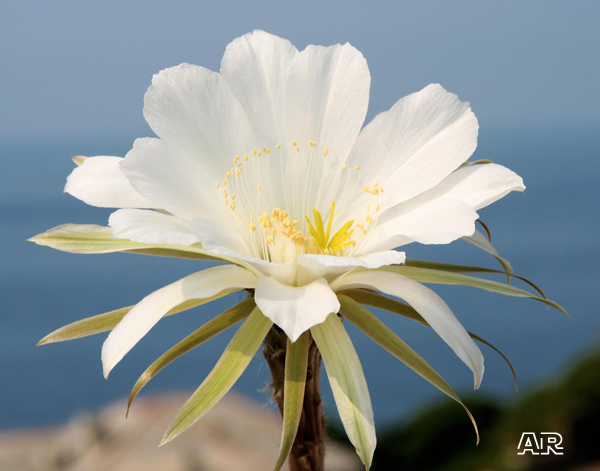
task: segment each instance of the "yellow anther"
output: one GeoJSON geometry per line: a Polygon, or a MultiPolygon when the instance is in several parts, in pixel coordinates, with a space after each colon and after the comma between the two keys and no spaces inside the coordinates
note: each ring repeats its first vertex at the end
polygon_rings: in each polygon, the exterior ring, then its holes
{"type": "Polygon", "coordinates": [[[327,156],[329,152],[328,148],[326,146],[324,149],[324,156],[327,156]]]}
{"type": "Polygon", "coordinates": [[[238,176],[242,173],[242,169],[239,169],[236,173],[236,177],[240,177],[238,176]]]}
{"type": "Polygon", "coordinates": [[[262,188],[262,187],[259,183],[258,187],[258,191],[261,192],[262,188]]]}
{"type": "Polygon", "coordinates": [[[355,170],[360,170],[360,167],[359,166],[355,166],[354,169],[355,170]]]}
{"type": "Polygon", "coordinates": [[[220,183],[217,183],[216,188],[217,189],[221,188],[220,187],[220,183]]]}
{"type": "MultiPolygon", "coordinates": [[[[367,207],[367,211],[370,212],[371,205],[369,204],[367,207]]],[[[233,195],[232,199],[234,199],[235,195],[233,195]]]]}
{"type": "Polygon", "coordinates": [[[266,244],[270,245],[274,243],[274,239],[270,237],[269,237],[265,240],[266,244]]]}
{"type": "Polygon", "coordinates": [[[246,153],[244,156],[244,161],[248,161],[248,156],[246,153]]]}
{"type": "Polygon", "coordinates": [[[224,190],[223,194],[226,199],[228,195],[228,191],[226,190],[224,190]]]}
{"type": "Polygon", "coordinates": [[[380,210],[380,206],[378,203],[376,206],[376,211],[379,211],[380,210]]]}
{"type": "Polygon", "coordinates": [[[363,190],[366,192],[370,193],[371,191],[369,187],[367,186],[366,186],[362,188],[364,189],[363,190]]]}
{"type": "Polygon", "coordinates": [[[381,193],[384,193],[384,191],[382,187],[380,189],[381,193]]]}
{"type": "Polygon", "coordinates": [[[257,154],[258,157],[260,157],[262,153],[261,151],[258,151],[257,154]]]}
{"type": "Polygon", "coordinates": [[[232,177],[234,174],[234,169],[233,166],[230,170],[230,173],[232,177]]]}
{"type": "Polygon", "coordinates": [[[225,175],[225,178],[229,178],[230,174],[229,170],[225,175]]]}
{"type": "Polygon", "coordinates": [[[297,145],[296,141],[292,141],[292,145],[295,147],[297,147],[297,145]]]}
{"type": "Polygon", "coordinates": [[[256,155],[257,151],[255,150],[254,149],[252,154],[255,155],[256,155]]]}
{"type": "Polygon", "coordinates": [[[238,155],[236,155],[234,159],[234,161],[236,161],[241,157],[238,155]]]}
{"type": "Polygon", "coordinates": [[[231,198],[233,202],[234,199],[235,201],[236,194],[233,194],[231,198]]]}
{"type": "Polygon", "coordinates": [[[369,215],[367,215],[365,219],[368,223],[372,225],[373,223],[373,218],[369,215]]]}
{"type": "Polygon", "coordinates": [[[296,146],[295,148],[296,152],[300,152],[300,148],[296,146]]]}
{"type": "Polygon", "coordinates": [[[225,188],[227,184],[227,180],[225,178],[223,181],[223,185],[225,188]]]}
{"type": "Polygon", "coordinates": [[[229,207],[232,211],[235,210],[236,205],[234,205],[236,204],[232,201],[230,205],[229,206],[229,207]]]}
{"type": "Polygon", "coordinates": [[[375,182],[374,187],[375,188],[377,188],[379,186],[379,182],[375,182]]]}
{"type": "Polygon", "coordinates": [[[342,169],[347,169],[350,167],[346,164],[344,165],[343,165],[342,169]]]}
{"type": "Polygon", "coordinates": [[[251,221],[255,220],[254,219],[254,213],[251,213],[250,218],[251,221]]]}
{"type": "Polygon", "coordinates": [[[280,149],[281,146],[278,144],[274,147],[277,149],[280,149]]]}
{"type": "Polygon", "coordinates": [[[240,221],[242,218],[242,217],[239,213],[237,216],[240,221]]]}
{"type": "Polygon", "coordinates": [[[225,205],[227,206],[229,203],[227,199],[225,199],[225,205]]]}

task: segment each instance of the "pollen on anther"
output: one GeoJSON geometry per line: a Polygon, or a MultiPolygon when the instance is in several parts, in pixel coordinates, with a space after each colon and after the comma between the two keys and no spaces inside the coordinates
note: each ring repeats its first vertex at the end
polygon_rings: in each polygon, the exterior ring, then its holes
{"type": "Polygon", "coordinates": [[[296,141],[292,141],[292,145],[295,147],[297,147],[297,145],[296,141]]]}
{"type": "Polygon", "coordinates": [[[248,156],[246,153],[244,156],[244,161],[248,161],[248,156]]]}
{"type": "Polygon", "coordinates": [[[217,189],[221,188],[220,187],[220,183],[217,183],[216,188],[217,189]]]}
{"type": "Polygon", "coordinates": [[[328,152],[328,148],[326,146],[324,149],[324,156],[327,156],[329,151],[328,152]]]}
{"type": "Polygon", "coordinates": [[[240,221],[242,218],[242,217],[239,213],[237,216],[240,221]]]}
{"type": "Polygon", "coordinates": [[[355,170],[360,170],[360,167],[359,166],[355,166],[354,169],[355,170]]]}
{"type": "Polygon", "coordinates": [[[379,211],[380,210],[380,206],[378,203],[376,206],[376,211],[379,211]]]}
{"type": "Polygon", "coordinates": [[[257,154],[258,157],[260,157],[262,153],[261,151],[258,151],[257,154]]]}
{"type": "Polygon", "coordinates": [[[262,190],[262,186],[260,185],[258,185],[258,191],[261,192],[262,190]]]}
{"type": "Polygon", "coordinates": [[[346,164],[344,165],[343,165],[342,169],[348,169],[349,167],[350,166],[346,164]]]}
{"type": "Polygon", "coordinates": [[[254,149],[252,154],[255,155],[256,155],[257,151],[255,150],[254,149]]]}

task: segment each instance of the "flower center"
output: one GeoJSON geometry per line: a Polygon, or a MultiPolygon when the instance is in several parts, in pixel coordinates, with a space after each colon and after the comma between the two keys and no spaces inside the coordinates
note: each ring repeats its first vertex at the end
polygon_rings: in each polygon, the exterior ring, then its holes
{"type": "Polygon", "coordinates": [[[233,225],[242,234],[249,250],[255,257],[277,263],[297,260],[300,254],[321,254],[337,256],[349,255],[358,245],[362,245],[375,224],[380,210],[380,195],[383,191],[378,182],[361,188],[359,167],[350,168],[336,160],[327,147],[319,148],[313,140],[301,151],[297,142],[291,141],[292,146],[286,151],[276,144],[274,155],[268,147],[241,156],[237,154],[233,160],[233,166],[226,172],[222,181],[216,184],[216,190],[222,192],[222,200],[233,225]],[[368,194],[368,203],[351,211],[352,216],[332,234],[332,229],[338,227],[334,223],[335,201],[339,199],[352,205],[360,198],[364,202],[364,193],[368,194]],[[331,210],[325,223],[317,207],[330,193],[331,210]],[[308,215],[312,206],[313,221],[308,215]],[[298,215],[300,219],[293,219],[291,214],[298,215]]]}

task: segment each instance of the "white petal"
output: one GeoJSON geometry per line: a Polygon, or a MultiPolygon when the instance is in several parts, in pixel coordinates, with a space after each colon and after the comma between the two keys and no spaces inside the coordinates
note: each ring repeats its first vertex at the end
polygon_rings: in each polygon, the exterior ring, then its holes
{"type": "Polygon", "coordinates": [[[447,244],[461,237],[473,234],[475,230],[475,221],[478,217],[476,211],[469,205],[457,199],[451,199],[441,198],[417,207],[409,212],[377,226],[372,232],[364,250],[368,252],[393,248],[415,241],[424,244],[447,244]]]}
{"type": "Polygon", "coordinates": [[[109,373],[114,367],[157,322],[172,308],[191,299],[202,299],[211,297],[224,290],[235,289],[254,288],[256,284],[256,277],[246,269],[236,266],[226,265],[212,268],[193,274],[154,292],[145,298],[132,309],[111,332],[104,344],[102,350],[102,357],[104,376],[107,377],[109,373]]]}
{"type": "MultiPolygon", "coordinates": [[[[309,46],[297,55],[290,68],[285,91],[285,116],[286,142],[282,143],[290,156],[286,177],[291,182],[293,178],[310,183],[306,200],[312,202],[312,207],[302,207],[302,215],[314,207],[323,211],[329,208],[338,186],[335,182],[342,177],[341,166],[346,159],[362,127],[368,106],[370,75],[366,61],[360,52],[348,44],[338,45],[329,47],[309,46]],[[305,165],[309,155],[314,152],[316,156],[311,165],[305,165]],[[302,153],[296,154],[292,141],[296,141],[302,153]],[[317,142],[313,151],[309,146],[310,141],[317,142]],[[328,156],[324,156],[325,146],[328,150],[328,156]],[[302,159],[293,158],[301,154],[302,159]]],[[[304,200],[304,185],[299,189],[295,197],[304,200]]]]}
{"type": "Polygon", "coordinates": [[[127,239],[136,242],[154,244],[183,245],[186,246],[199,242],[198,238],[195,234],[187,220],[175,216],[148,210],[123,209],[112,213],[109,219],[109,225],[112,229],[112,237],[120,239],[127,239]]]}
{"type": "Polygon", "coordinates": [[[370,126],[368,132],[361,133],[347,163],[351,166],[360,166],[364,185],[371,185],[378,181],[385,191],[385,203],[389,206],[411,198],[435,186],[467,159],[475,150],[477,143],[478,123],[468,104],[459,101],[456,95],[449,93],[437,84],[432,84],[420,91],[401,99],[385,115],[370,126]]]}
{"type": "MultiPolygon", "coordinates": [[[[154,76],[152,83],[145,96],[144,115],[152,129],[161,139],[179,147],[187,157],[200,163],[200,174],[193,168],[188,169],[196,183],[214,189],[214,185],[219,182],[230,167],[234,156],[250,152],[257,147],[254,130],[244,110],[221,75],[205,68],[188,64],[181,65],[164,70],[154,76]]],[[[176,192],[176,186],[171,189],[176,192]]]]}
{"type": "Polygon", "coordinates": [[[311,332],[322,356],[339,414],[349,439],[354,446],[366,468],[369,469],[376,445],[376,437],[372,407],[369,393],[363,370],[358,356],[346,331],[337,315],[333,314],[329,316],[325,322],[312,328],[311,332]]]}
{"type": "Polygon", "coordinates": [[[255,262],[269,263],[251,256],[245,241],[240,233],[234,229],[228,226],[207,218],[194,218],[191,222],[191,226],[202,245],[204,249],[217,254],[232,256],[255,262]]]}
{"type": "MultiPolygon", "coordinates": [[[[312,277],[317,278],[325,277],[329,280],[334,277],[349,271],[357,267],[372,269],[394,264],[402,264],[405,260],[405,253],[392,250],[375,253],[371,253],[360,257],[342,257],[325,255],[309,254],[299,255],[298,263],[308,271],[312,277]]],[[[300,279],[299,284],[305,284],[300,279]]]]}
{"type": "Polygon", "coordinates": [[[221,63],[221,74],[226,81],[246,112],[258,133],[269,138],[268,142],[283,143],[285,138],[283,123],[283,103],[284,87],[291,62],[298,53],[297,49],[287,40],[259,30],[236,39],[228,45],[221,63]]]}
{"type": "Polygon", "coordinates": [[[473,165],[459,169],[452,173],[441,182],[433,188],[416,197],[395,206],[387,210],[379,217],[378,222],[382,223],[400,216],[419,206],[439,198],[450,198],[459,199],[477,210],[482,208],[496,201],[512,191],[524,191],[525,187],[522,178],[510,170],[502,166],[494,164],[483,164],[481,165],[473,165]]]}
{"type": "Polygon", "coordinates": [[[282,284],[269,277],[258,278],[255,294],[255,300],[257,305],[263,313],[284,331],[293,343],[304,332],[314,326],[323,322],[330,313],[337,313],[340,306],[339,302],[327,283],[325,279],[319,279],[310,284],[300,287],[295,287],[282,284]]]}
{"type": "Polygon", "coordinates": [[[121,166],[124,173],[133,186],[139,193],[156,202],[160,208],[187,219],[195,217],[210,217],[218,220],[224,214],[222,201],[215,187],[223,177],[219,175],[219,180],[204,167],[203,163],[187,154],[177,145],[160,139],[150,138],[142,138],[135,141],[133,148],[127,155],[121,166]]]}
{"type": "Polygon", "coordinates": [[[345,289],[358,288],[375,289],[387,294],[401,298],[408,302],[430,325],[455,352],[458,356],[473,372],[474,376],[475,388],[479,388],[484,372],[483,357],[480,350],[443,300],[430,289],[414,281],[395,273],[371,271],[351,273],[338,279],[330,285],[335,292],[345,289]]]}
{"type": "Polygon", "coordinates": [[[118,208],[154,208],[156,205],[136,192],[123,173],[119,165],[124,158],[108,156],[87,157],[69,176],[64,191],[90,205],[101,207],[118,208]]]}

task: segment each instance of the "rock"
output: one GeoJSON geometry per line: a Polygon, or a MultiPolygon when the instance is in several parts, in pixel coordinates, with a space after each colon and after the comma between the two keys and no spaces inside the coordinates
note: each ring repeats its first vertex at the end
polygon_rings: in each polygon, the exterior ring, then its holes
{"type": "MultiPolygon", "coordinates": [[[[171,394],[138,398],[131,408],[129,418],[125,419],[126,401],[113,403],[97,414],[78,417],[62,427],[0,433],[0,471],[254,471],[271,470],[276,462],[281,430],[281,417],[272,410],[233,393],[230,393],[195,425],[171,442],[161,448],[157,447],[170,421],[189,395],[171,394]]],[[[364,469],[353,450],[328,442],[325,468],[330,471],[358,471],[364,469]]]]}

